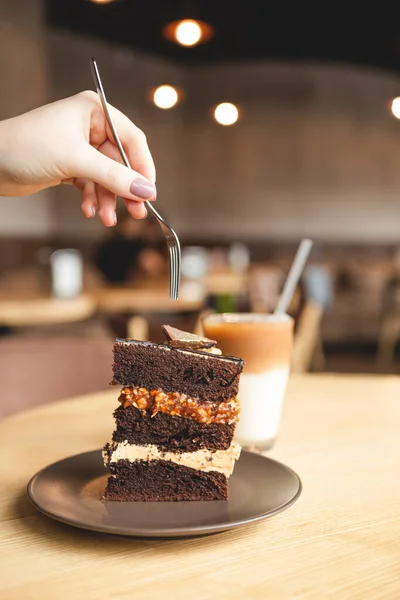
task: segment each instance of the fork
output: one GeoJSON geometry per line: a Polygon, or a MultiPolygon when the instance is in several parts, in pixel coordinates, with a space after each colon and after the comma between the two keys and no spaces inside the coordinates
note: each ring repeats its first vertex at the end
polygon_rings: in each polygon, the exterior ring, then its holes
{"type": "MultiPolygon", "coordinates": [[[[167,243],[169,254],[170,286],[170,300],[177,300],[179,295],[181,271],[181,249],[179,239],[175,232],[153,206],[149,200],[144,202],[146,207],[155,217],[158,221],[167,243]]],[[[91,69],[97,92],[100,98],[105,115],[123,162],[128,168],[132,169],[116,129],[109,110],[104,90],[96,61],[92,57],[91,62],[91,69]]]]}

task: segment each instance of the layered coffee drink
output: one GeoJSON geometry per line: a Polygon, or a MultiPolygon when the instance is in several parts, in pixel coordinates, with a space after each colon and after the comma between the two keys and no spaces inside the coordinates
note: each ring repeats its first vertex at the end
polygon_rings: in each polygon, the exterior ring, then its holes
{"type": "Polygon", "coordinates": [[[209,314],[203,321],[205,335],[217,341],[219,347],[225,355],[239,356],[246,361],[239,385],[240,418],[235,435],[237,441],[247,449],[262,451],[272,447],[279,431],[281,414],[289,373],[293,341],[293,319],[287,315],[282,315],[247,313],[209,314]]]}

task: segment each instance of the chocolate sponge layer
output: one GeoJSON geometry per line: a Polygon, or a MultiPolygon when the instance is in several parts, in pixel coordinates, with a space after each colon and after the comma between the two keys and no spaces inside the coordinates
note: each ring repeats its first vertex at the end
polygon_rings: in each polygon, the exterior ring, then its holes
{"type": "Polygon", "coordinates": [[[137,386],[144,387],[148,389],[159,389],[169,392],[180,392],[204,401],[211,400],[215,402],[220,402],[233,398],[238,394],[239,378],[245,362],[239,358],[215,355],[200,351],[174,348],[161,344],[131,340],[117,340],[114,346],[113,384],[132,387],[137,386]]]}
{"type": "Polygon", "coordinates": [[[163,460],[148,461],[136,461],[132,463],[126,460],[122,460],[110,465],[110,472],[113,476],[109,477],[108,483],[104,495],[104,500],[127,501],[185,501],[226,500],[228,496],[228,483],[224,474],[217,472],[204,472],[163,460]]]}
{"type": "Polygon", "coordinates": [[[113,441],[118,442],[126,441],[131,444],[142,445],[152,444],[157,445],[160,450],[178,452],[192,452],[204,448],[215,450],[225,450],[229,448],[234,435],[235,425],[219,424],[205,424],[177,416],[170,416],[159,412],[153,417],[147,414],[143,415],[140,410],[132,406],[125,408],[121,405],[114,412],[116,427],[112,437],[113,441]]]}

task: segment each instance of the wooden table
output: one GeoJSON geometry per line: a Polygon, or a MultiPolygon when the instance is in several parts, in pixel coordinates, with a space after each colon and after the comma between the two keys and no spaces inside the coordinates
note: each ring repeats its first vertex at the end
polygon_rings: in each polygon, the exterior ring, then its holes
{"type": "MultiPolygon", "coordinates": [[[[89,310],[93,312],[96,308],[106,314],[126,313],[131,314],[198,312],[204,308],[207,295],[230,294],[238,294],[246,291],[247,276],[226,270],[210,273],[195,287],[183,279],[180,296],[177,301],[169,301],[169,278],[162,281],[145,280],[133,285],[105,285],[90,265],[84,265],[84,296],[64,304],[65,312],[64,323],[73,320],[74,310],[78,314],[82,309],[85,318],[85,311],[89,310]]],[[[58,301],[43,294],[40,288],[37,269],[31,267],[23,269],[18,269],[0,277],[0,325],[16,326],[21,325],[58,323],[63,311],[63,305],[58,301]]]]}
{"type": "Polygon", "coordinates": [[[244,295],[248,293],[248,272],[237,272],[226,269],[222,270],[219,270],[208,272],[202,280],[205,290],[208,295],[244,295]]]}
{"type": "Polygon", "coordinates": [[[98,310],[105,314],[126,313],[132,315],[158,313],[199,312],[205,305],[205,295],[185,294],[184,285],[178,301],[171,301],[169,297],[169,279],[162,282],[144,282],[140,285],[130,286],[106,286],[90,265],[84,265],[84,294],[76,298],[65,300],[54,298],[42,291],[37,270],[32,267],[16,270],[0,277],[0,326],[19,327],[61,324],[83,320],[92,316],[98,310]]]}
{"type": "Polygon", "coordinates": [[[271,454],[294,468],[301,476],[304,487],[300,500],[287,511],[267,521],[238,530],[201,538],[163,541],[120,538],[83,531],[54,522],[35,511],[26,498],[25,487],[30,476],[48,463],[71,454],[99,447],[109,438],[112,427],[111,412],[117,403],[115,390],[62,402],[11,417],[0,424],[0,446],[2,453],[0,480],[0,597],[5,600],[93,600],[97,599],[172,600],[242,600],[246,599],[301,600],[397,600],[400,596],[400,379],[396,377],[316,375],[297,375],[292,377],[284,413],[281,438],[271,454]]]}
{"type": "MultiPolygon", "coordinates": [[[[60,299],[53,297],[50,292],[44,289],[44,283],[40,278],[40,274],[35,267],[26,267],[8,272],[0,277],[0,326],[15,327],[30,327],[48,325],[59,325],[81,321],[92,317],[97,309],[97,304],[90,294],[86,293],[70,299],[60,299]]],[[[90,269],[84,267],[84,274],[85,290],[90,290],[99,285],[99,281],[90,269]]]]}
{"type": "Polygon", "coordinates": [[[142,286],[128,287],[106,287],[93,290],[90,295],[93,298],[101,312],[114,314],[115,313],[159,313],[166,312],[170,313],[198,311],[204,306],[204,296],[192,298],[181,294],[177,300],[171,301],[169,297],[169,284],[163,287],[147,285],[142,286]]]}
{"type": "Polygon", "coordinates": [[[90,295],[83,294],[74,298],[66,299],[60,299],[44,295],[31,295],[10,297],[4,294],[0,294],[0,326],[18,327],[50,325],[70,323],[84,320],[89,318],[94,315],[97,309],[96,303],[90,295]]]}
{"type": "Polygon", "coordinates": [[[91,291],[91,295],[98,304],[99,310],[105,313],[125,312],[130,313],[156,313],[165,312],[169,313],[186,312],[195,312],[204,308],[206,300],[209,295],[218,295],[222,294],[235,295],[247,292],[247,275],[226,270],[208,273],[204,278],[193,282],[182,277],[180,294],[177,301],[169,301],[169,280],[165,278],[164,282],[145,281],[129,286],[101,286],[91,291]]]}

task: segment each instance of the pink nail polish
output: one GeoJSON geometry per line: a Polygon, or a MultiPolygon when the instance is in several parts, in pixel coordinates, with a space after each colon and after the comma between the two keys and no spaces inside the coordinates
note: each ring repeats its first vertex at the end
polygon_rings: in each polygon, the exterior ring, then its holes
{"type": "Polygon", "coordinates": [[[156,195],[156,189],[154,185],[144,179],[136,178],[132,183],[130,187],[130,193],[140,198],[145,199],[150,199],[156,195]]]}

